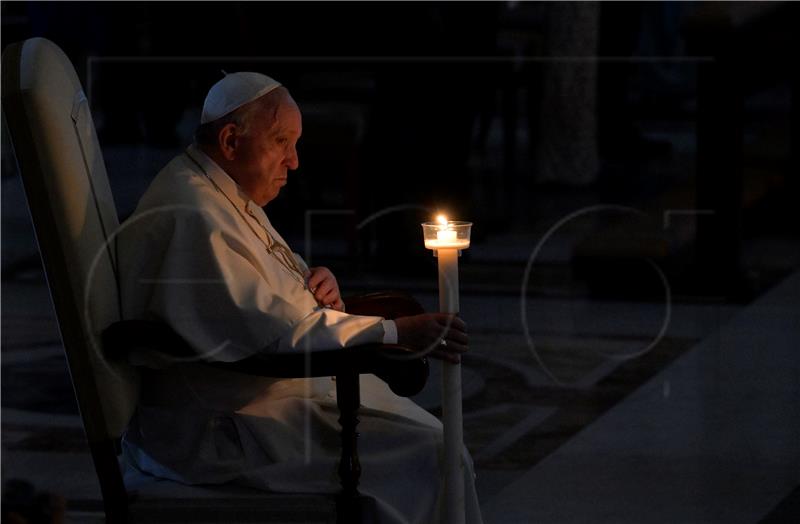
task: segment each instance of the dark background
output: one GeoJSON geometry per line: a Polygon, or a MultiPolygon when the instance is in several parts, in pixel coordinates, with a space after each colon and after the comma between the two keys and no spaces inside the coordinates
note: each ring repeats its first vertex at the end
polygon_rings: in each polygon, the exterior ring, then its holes
{"type": "MultiPolygon", "coordinates": [[[[477,241],[512,232],[533,233],[578,209],[595,204],[627,205],[642,211],[653,221],[634,234],[612,224],[624,217],[599,212],[586,238],[577,238],[570,274],[591,280],[599,267],[627,272],[640,256],[655,256],[682,292],[748,300],[791,269],[798,260],[749,260],[747,246],[766,237],[796,236],[798,222],[788,218],[797,193],[793,95],[796,89],[796,61],[790,58],[797,7],[783,4],[612,3],[297,3],[42,3],[3,3],[3,45],[34,35],[47,37],[61,46],[74,62],[90,96],[101,144],[112,156],[119,145],[175,153],[189,142],[207,88],[221,76],[220,70],[261,70],[288,86],[306,114],[300,170],[268,212],[281,231],[301,242],[306,209],[352,209],[353,215],[327,216],[312,223],[319,257],[361,270],[378,267],[414,273],[426,253],[397,246],[419,245],[416,224],[429,214],[402,210],[356,230],[358,222],[390,206],[408,204],[449,211],[452,217],[474,220],[477,241]],[[657,230],[667,209],[700,210],[698,215],[683,214],[672,230],[657,230]],[[321,238],[348,239],[345,247],[326,249],[321,238]]],[[[158,168],[154,163],[130,173],[108,166],[123,219],[158,168]]]]}

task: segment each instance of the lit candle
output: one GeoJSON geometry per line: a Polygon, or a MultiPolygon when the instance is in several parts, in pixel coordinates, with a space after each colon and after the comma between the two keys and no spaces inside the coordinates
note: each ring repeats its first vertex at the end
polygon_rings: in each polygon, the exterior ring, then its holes
{"type": "Polygon", "coordinates": [[[441,230],[437,232],[437,239],[440,244],[451,243],[457,240],[456,231],[450,230],[444,229],[446,230],[441,230]]]}
{"type": "MultiPolygon", "coordinates": [[[[442,410],[444,446],[444,487],[443,522],[450,524],[463,524],[465,519],[462,401],[461,371],[460,364],[443,361],[442,380],[442,410]]],[[[459,312],[459,294],[458,261],[459,251],[469,247],[471,224],[466,222],[450,222],[442,215],[438,215],[436,224],[423,224],[425,248],[435,250],[438,261],[438,272],[440,312],[456,314],[459,312]]]]}
{"type": "Polygon", "coordinates": [[[436,238],[429,238],[426,234],[425,241],[425,247],[429,249],[437,250],[445,248],[449,248],[461,250],[469,247],[469,238],[459,238],[458,233],[452,224],[448,222],[444,215],[437,216],[437,223],[436,238]]]}

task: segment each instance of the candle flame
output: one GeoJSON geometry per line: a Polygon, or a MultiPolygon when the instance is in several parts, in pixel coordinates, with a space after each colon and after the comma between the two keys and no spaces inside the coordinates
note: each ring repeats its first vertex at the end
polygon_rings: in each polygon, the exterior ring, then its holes
{"type": "Polygon", "coordinates": [[[442,214],[440,214],[436,217],[436,221],[440,224],[443,225],[447,225],[448,221],[446,216],[442,214]]]}

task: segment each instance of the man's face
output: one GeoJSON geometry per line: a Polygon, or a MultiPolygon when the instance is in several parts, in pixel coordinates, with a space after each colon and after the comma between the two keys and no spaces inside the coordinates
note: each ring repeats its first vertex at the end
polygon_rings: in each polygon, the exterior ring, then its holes
{"type": "Polygon", "coordinates": [[[277,197],[281,188],[287,183],[288,171],[298,169],[299,163],[296,146],[302,132],[301,114],[297,106],[291,98],[287,98],[278,108],[274,124],[270,126],[270,119],[268,115],[255,119],[251,124],[248,134],[240,137],[236,153],[236,161],[240,176],[238,181],[244,190],[256,204],[263,206],[277,197]]]}

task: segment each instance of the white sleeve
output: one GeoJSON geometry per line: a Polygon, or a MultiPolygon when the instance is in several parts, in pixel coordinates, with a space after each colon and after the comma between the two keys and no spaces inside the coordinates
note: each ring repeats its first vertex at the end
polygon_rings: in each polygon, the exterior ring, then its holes
{"type": "Polygon", "coordinates": [[[293,326],[289,334],[281,338],[277,348],[278,351],[302,350],[318,350],[342,348],[357,345],[371,343],[382,343],[384,339],[384,329],[382,317],[352,315],[328,308],[320,308],[293,326]]]}
{"type": "Polygon", "coordinates": [[[247,243],[220,224],[204,220],[201,213],[192,212],[141,224],[131,242],[121,244],[122,259],[131,261],[123,281],[123,300],[126,305],[126,318],[155,318],[166,322],[206,360],[235,361],[262,351],[322,350],[383,341],[384,331],[381,317],[350,315],[326,308],[304,309],[310,307],[275,292],[278,284],[269,280],[281,277],[260,270],[247,243]]]}
{"type": "Polygon", "coordinates": [[[383,320],[382,323],[384,330],[383,344],[398,344],[398,336],[396,324],[393,320],[383,320]]]}

